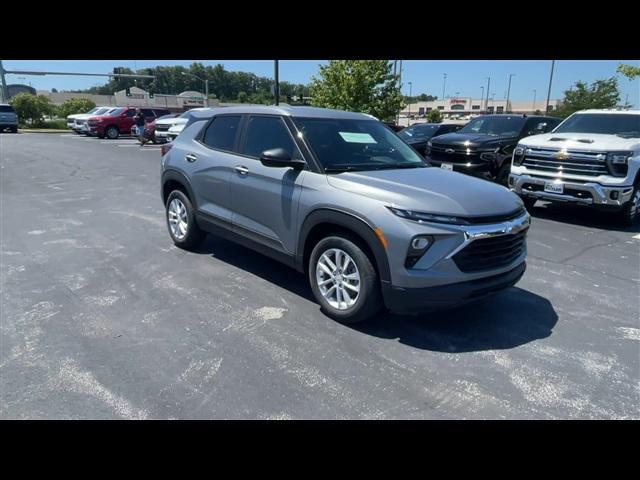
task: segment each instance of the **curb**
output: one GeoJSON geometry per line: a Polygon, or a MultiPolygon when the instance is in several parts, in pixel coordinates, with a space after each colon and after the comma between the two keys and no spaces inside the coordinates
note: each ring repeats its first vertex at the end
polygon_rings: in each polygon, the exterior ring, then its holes
{"type": "Polygon", "coordinates": [[[35,129],[20,129],[19,128],[18,133],[44,133],[51,134],[68,133],[69,131],[70,130],[54,129],[41,129],[43,130],[35,129]]]}

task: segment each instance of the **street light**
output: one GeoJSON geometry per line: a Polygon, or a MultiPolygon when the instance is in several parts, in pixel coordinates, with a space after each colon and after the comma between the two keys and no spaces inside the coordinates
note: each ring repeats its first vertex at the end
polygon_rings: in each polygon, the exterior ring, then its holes
{"type": "Polygon", "coordinates": [[[481,87],[480,87],[482,90],[480,101],[481,99],[480,106],[480,110],[482,110],[482,105],[484,97],[484,88],[486,87],[482,86],[481,87]]]}
{"type": "Polygon", "coordinates": [[[411,114],[411,105],[412,87],[412,82],[408,82],[409,88],[409,93],[408,118],[408,125],[410,124],[411,114]]]}
{"type": "Polygon", "coordinates": [[[445,73],[442,75],[444,76],[443,81],[443,88],[442,99],[444,102],[445,98],[445,89],[447,74],[445,73]]]}
{"type": "Polygon", "coordinates": [[[514,75],[515,77],[515,74],[510,74],[509,77],[508,87],[506,99],[506,112],[508,113],[510,112],[509,105],[510,92],[511,80],[514,75]]]}
{"type": "Polygon", "coordinates": [[[534,93],[533,100],[532,110],[535,114],[535,108],[536,96],[537,92],[534,88],[533,93],[534,93]]]}
{"type": "Polygon", "coordinates": [[[555,60],[552,60],[551,70],[550,75],[547,98],[546,103],[546,109],[545,114],[547,114],[549,110],[550,95],[552,83],[555,60]]]}
{"type": "Polygon", "coordinates": [[[209,107],[209,96],[208,79],[203,79],[191,73],[186,72],[182,72],[183,77],[184,76],[191,76],[205,83],[205,94],[206,106],[209,107]]]}

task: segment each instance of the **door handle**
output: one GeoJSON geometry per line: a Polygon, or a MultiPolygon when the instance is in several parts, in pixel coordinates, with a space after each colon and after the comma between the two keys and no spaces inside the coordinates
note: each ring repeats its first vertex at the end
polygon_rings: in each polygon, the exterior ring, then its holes
{"type": "Polygon", "coordinates": [[[193,162],[197,160],[197,156],[193,154],[190,153],[185,155],[185,159],[189,162],[193,162]]]}
{"type": "Polygon", "coordinates": [[[241,175],[247,175],[249,171],[250,170],[246,167],[241,165],[239,165],[235,167],[235,170],[241,175]]]}

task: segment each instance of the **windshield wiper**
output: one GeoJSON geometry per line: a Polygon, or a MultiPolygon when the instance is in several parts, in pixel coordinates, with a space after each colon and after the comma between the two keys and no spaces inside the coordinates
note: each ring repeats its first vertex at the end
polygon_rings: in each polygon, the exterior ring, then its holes
{"type": "Polygon", "coordinates": [[[325,167],[324,170],[327,173],[336,173],[352,171],[359,171],[363,170],[363,168],[352,166],[345,166],[341,167],[325,167]]]}

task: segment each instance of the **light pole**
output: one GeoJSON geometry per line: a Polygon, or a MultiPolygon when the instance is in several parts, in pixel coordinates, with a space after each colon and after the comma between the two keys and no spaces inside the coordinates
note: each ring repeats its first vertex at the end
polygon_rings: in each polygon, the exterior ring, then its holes
{"type": "Polygon", "coordinates": [[[447,74],[445,72],[443,75],[443,88],[442,99],[444,102],[445,98],[445,90],[447,74]]]}
{"type": "Polygon", "coordinates": [[[278,106],[279,104],[279,65],[278,60],[274,60],[274,79],[275,83],[274,87],[275,105],[278,106]]]}
{"type": "Polygon", "coordinates": [[[191,76],[199,80],[204,82],[205,86],[205,95],[206,107],[210,106],[209,105],[209,96],[208,79],[203,79],[191,73],[183,72],[182,73],[183,76],[191,76]]]}
{"type": "Polygon", "coordinates": [[[481,86],[482,91],[480,101],[480,111],[482,111],[482,105],[484,97],[484,86],[481,86]]]}
{"type": "Polygon", "coordinates": [[[506,99],[506,113],[509,113],[510,111],[509,104],[510,92],[511,80],[514,75],[515,77],[515,74],[510,74],[509,77],[508,87],[506,99]]]}
{"type": "Polygon", "coordinates": [[[408,125],[410,124],[411,114],[411,105],[412,87],[412,82],[408,82],[409,88],[409,96],[408,115],[408,125]]]}
{"type": "Polygon", "coordinates": [[[535,114],[535,105],[537,92],[534,88],[533,93],[534,93],[533,100],[532,110],[535,114]]]}
{"type": "Polygon", "coordinates": [[[546,109],[545,114],[547,114],[549,110],[549,107],[550,95],[552,83],[555,60],[552,60],[551,70],[550,75],[547,98],[546,103],[546,109]]]}
{"type": "Polygon", "coordinates": [[[486,93],[485,112],[486,114],[488,111],[488,105],[490,86],[490,82],[491,78],[490,77],[486,77],[488,81],[487,86],[486,93]]]}

